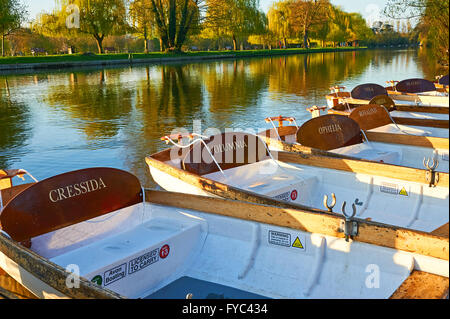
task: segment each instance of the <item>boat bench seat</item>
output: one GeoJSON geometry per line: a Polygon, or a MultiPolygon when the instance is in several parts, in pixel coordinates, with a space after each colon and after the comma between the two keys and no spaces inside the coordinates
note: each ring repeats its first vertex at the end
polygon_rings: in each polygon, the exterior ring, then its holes
{"type": "MultiPolygon", "coordinates": [[[[145,287],[156,285],[160,282],[166,280],[189,256],[196,248],[201,240],[201,223],[188,218],[170,219],[159,216],[124,232],[119,232],[115,235],[111,235],[53,257],[51,261],[63,267],[75,264],[79,267],[80,275],[89,280],[101,277],[102,285],[124,294],[138,296],[145,291],[145,287]],[[149,285],[150,280],[154,282],[149,285]]],[[[156,215],[160,215],[159,208],[151,212],[156,215]]],[[[74,233],[78,231],[73,228],[74,233]]]]}
{"type": "Polygon", "coordinates": [[[333,150],[331,152],[338,154],[374,161],[398,165],[400,164],[401,156],[400,152],[385,151],[371,147],[365,144],[356,144],[358,145],[353,145],[333,150]]]}
{"type": "Polygon", "coordinates": [[[229,184],[233,186],[253,192],[283,200],[295,200],[300,193],[304,193],[308,189],[314,188],[318,182],[318,178],[303,171],[296,174],[297,170],[279,168],[272,160],[266,160],[268,161],[255,163],[242,167],[233,168],[225,171],[226,178],[220,173],[207,174],[205,177],[210,179],[229,184]],[[295,189],[296,195],[291,194],[295,189]]]}
{"type": "Polygon", "coordinates": [[[411,127],[408,127],[404,125],[402,125],[389,124],[383,126],[368,130],[370,132],[390,133],[399,134],[408,134],[418,136],[431,136],[432,134],[430,131],[411,127]]]}

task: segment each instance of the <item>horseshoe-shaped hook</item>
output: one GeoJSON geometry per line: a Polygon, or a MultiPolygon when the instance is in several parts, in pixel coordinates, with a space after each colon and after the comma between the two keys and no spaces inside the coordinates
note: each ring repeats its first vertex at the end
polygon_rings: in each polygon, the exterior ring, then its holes
{"type": "Polygon", "coordinates": [[[432,164],[430,168],[429,164],[431,159],[429,158],[424,157],[423,162],[423,164],[428,170],[433,171],[437,168],[439,164],[439,160],[434,158],[432,160],[432,164]]]}
{"type": "Polygon", "coordinates": [[[323,200],[324,206],[329,210],[327,211],[332,212],[334,207],[335,207],[336,203],[336,197],[334,193],[331,194],[332,198],[332,202],[331,205],[328,205],[328,196],[326,195],[324,195],[324,202],[323,200]]]}
{"type": "Polygon", "coordinates": [[[345,209],[346,205],[346,201],[344,201],[342,205],[342,212],[348,222],[350,220],[356,215],[356,206],[353,202],[352,207],[352,213],[351,215],[347,215],[345,209]]]}
{"type": "Polygon", "coordinates": [[[353,219],[353,218],[356,214],[356,206],[353,202],[352,207],[352,214],[348,216],[345,210],[346,204],[345,200],[342,205],[342,212],[345,217],[344,230],[345,235],[345,239],[348,243],[349,239],[354,237],[352,236],[356,236],[358,232],[358,228],[357,224],[353,219]]]}

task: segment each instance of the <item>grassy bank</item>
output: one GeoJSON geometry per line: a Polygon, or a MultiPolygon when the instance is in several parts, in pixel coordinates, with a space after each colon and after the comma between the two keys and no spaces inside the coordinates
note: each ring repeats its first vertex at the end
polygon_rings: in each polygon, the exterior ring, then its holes
{"type": "MultiPolygon", "coordinates": [[[[323,48],[301,49],[285,49],[263,50],[227,51],[204,51],[176,53],[169,53],[153,52],[148,54],[140,53],[132,53],[132,59],[136,62],[151,62],[155,60],[167,59],[172,60],[194,58],[192,59],[235,57],[269,56],[314,53],[325,52],[333,52],[348,51],[366,49],[365,47],[341,47],[339,48],[323,48]]],[[[129,63],[130,54],[74,54],[72,55],[63,55],[31,56],[0,57],[0,66],[4,68],[10,66],[17,66],[21,64],[65,64],[68,66],[72,63],[78,64],[84,62],[92,63],[97,62],[111,63],[115,61],[129,63]]]]}

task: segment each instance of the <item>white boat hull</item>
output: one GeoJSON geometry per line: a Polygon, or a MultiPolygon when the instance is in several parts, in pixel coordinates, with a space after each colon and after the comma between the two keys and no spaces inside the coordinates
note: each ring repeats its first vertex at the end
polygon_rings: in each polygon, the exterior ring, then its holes
{"type": "MultiPolygon", "coordinates": [[[[182,278],[191,278],[232,288],[244,294],[251,294],[267,298],[389,298],[409,275],[413,269],[420,270],[448,277],[448,261],[384,247],[351,241],[347,242],[341,238],[304,232],[298,230],[184,209],[148,204],[138,204],[130,208],[53,232],[33,239],[32,249],[64,268],[78,266],[81,275],[89,280],[95,278],[102,286],[129,298],[153,298],[174,282],[182,278]]],[[[22,283],[40,297],[55,297],[44,293],[47,289],[35,281],[19,267],[5,261],[4,256],[0,253],[1,266],[11,275],[16,269],[16,278],[23,278],[22,283]]],[[[183,298],[190,292],[195,299],[204,297],[188,286],[177,290],[178,298],[183,298]]],[[[224,294],[222,298],[238,298],[224,294]]]]}
{"type": "MultiPolygon", "coordinates": [[[[445,187],[436,187],[432,188],[425,184],[387,178],[301,165],[296,164],[274,163],[269,160],[226,170],[225,177],[219,172],[203,176],[203,177],[248,191],[285,201],[308,206],[313,208],[324,209],[323,203],[324,195],[330,196],[335,192],[337,200],[336,208],[338,212],[345,200],[350,208],[352,203],[357,203],[357,217],[387,224],[430,232],[447,223],[449,219],[448,208],[449,189],[445,187]]],[[[203,189],[189,187],[183,182],[151,166],[150,171],[154,180],[167,191],[193,194],[208,195],[203,189]]]]}

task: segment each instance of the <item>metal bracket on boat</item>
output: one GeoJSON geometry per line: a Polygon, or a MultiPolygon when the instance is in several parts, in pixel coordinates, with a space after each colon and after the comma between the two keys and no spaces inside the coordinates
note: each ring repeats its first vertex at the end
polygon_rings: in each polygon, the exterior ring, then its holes
{"type": "Polygon", "coordinates": [[[268,123],[278,122],[279,127],[281,127],[283,126],[283,122],[286,121],[290,123],[291,124],[293,123],[298,127],[296,123],[296,121],[294,117],[286,117],[279,115],[281,116],[275,117],[269,117],[265,119],[265,122],[268,123]]]}
{"type": "Polygon", "coordinates": [[[323,202],[325,207],[327,208],[329,212],[333,212],[333,208],[335,207],[336,203],[336,197],[334,193],[331,194],[332,198],[332,202],[330,206],[328,204],[328,196],[326,195],[324,195],[324,199],[323,202]]]}
{"type": "Polygon", "coordinates": [[[358,224],[354,219],[354,218],[356,214],[356,206],[353,202],[352,207],[352,214],[348,216],[345,210],[346,204],[345,200],[342,206],[342,212],[345,218],[345,220],[341,222],[341,225],[339,229],[339,232],[344,232],[345,236],[345,240],[348,242],[350,237],[351,240],[352,238],[358,234],[358,224]]]}
{"type": "Polygon", "coordinates": [[[162,137],[161,136],[161,140],[166,142],[167,145],[169,142],[176,141],[178,142],[184,138],[188,138],[190,141],[194,140],[194,138],[198,137],[202,137],[198,134],[192,133],[183,134],[179,133],[180,134],[174,134],[162,137]]]}
{"type": "Polygon", "coordinates": [[[332,93],[337,93],[341,91],[341,90],[345,90],[347,88],[344,86],[332,86],[334,87],[330,87],[331,94],[332,93]]]}
{"type": "Polygon", "coordinates": [[[397,91],[396,86],[397,83],[399,83],[399,81],[391,80],[390,81],[386,81],[386,84],[390,84],[394,89],[396,91],[397,91]]]}
{"type": "Polygon", "coordinates": [[[426,176],[426,180],[429,184],[429,187],[436,187],[436,186],[439,181],[439,173],[435,171],[439,164],[439,160],[434,158],[433,159],[431,167],[429,164],[430,162],[430,158],[426,159],[427,158],[424,158],[423,163],[424,165],[427,169],[426,176]]]}

